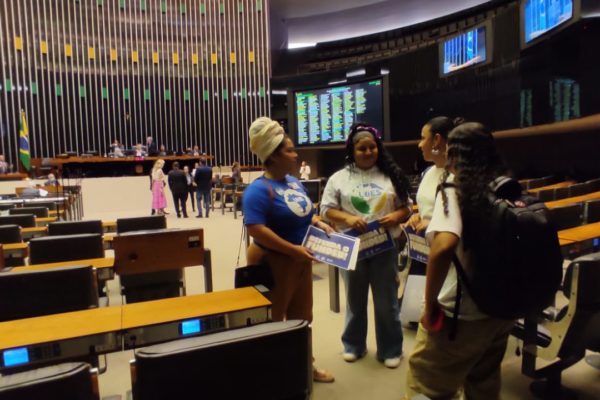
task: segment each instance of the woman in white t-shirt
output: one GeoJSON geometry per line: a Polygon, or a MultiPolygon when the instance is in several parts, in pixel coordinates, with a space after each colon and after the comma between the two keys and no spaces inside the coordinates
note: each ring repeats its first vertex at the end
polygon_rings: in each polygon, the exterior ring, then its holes
{"type": "Polygon", "coordinates": [[[417,232],[423,232],[427,227],[433,213],[433,208],[435,200],[436,190],[446,166],[446,148],[448,135],[453,128],[463,122],[459,117],[453,120],[445,116],[439,116],[428,121],[423,127],[421,131],[421,140],[418,145],[425,161],[434,163],[434,165],[428,168],[424,173],[417,192],[416,198],[418,209],[418,213],[414,213],[406,223],[417,232]]]}
{"type": "Polygon", "coordinates": [[[425,301],[425,310],[418,329],[415,346],[409,361],[406,399],[412,398],[419,393],[431,398],[454,398],[462,388],[466,399],[499,399],[500,387],[500,367],[513,321],[492,318],[480,311],[467,291],[461,290],[460,311],[455,325],[452,320],[457,293],[457,274],[451,262],[455,253],[468,274],[475,268],[486,267],[472,264],[472,252],[477,250],[477,242],[486,238],[481,238],[491,206],[487,197],[490,191],[489,182],[502,174],[503,169],[490,131],[478,123],[464,123],[452,130],[448,137],[448,170],[454,174],[454,186],[438,191],[432,216],[427,228],[427,237],[431,249],[427,266],[425,301]]]}
{"type": "MultiPolygon", "coordinates": [[[[366,224],[377,220],[395,239],[400,233],[399,224],[410,215],[408,192],[408,179],[384,148],[378,131],[373,127],[362,124],[355,124],[350,130],[346,145],[346,166],[332,175],[328,180],[321,202],[321,215],[334,223],[337,229],[342,230],[352,228],[360,232],[366,232],[369,228],[366,224]]],[[[371,287],[375,312],[375,324],[377,348],[377,359],[389,368],[395,368],[399,366],[402,354],[403,336],[399,316],[397,266],[397,249],[393,247],[358,261],[354,271],[341,271],[345,284],[347,301],[345,327],[342,337],[344,348],[343,359],[348,362],[353,362],[361,358],[366,354],[368,292],[371,287]]]]}

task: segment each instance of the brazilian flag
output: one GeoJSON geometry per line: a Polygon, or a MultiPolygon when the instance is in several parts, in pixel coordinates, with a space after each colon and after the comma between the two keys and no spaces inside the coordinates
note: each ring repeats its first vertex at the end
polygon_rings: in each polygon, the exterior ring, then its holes
{"type": "Polygon", "coordinates": [[[21,117],[19,123],[19,157],[24,169],[28,171],[31,169],[31,163],[29,143],[28,132],[27,124],[24,110],[21,110],[21,117]]]}

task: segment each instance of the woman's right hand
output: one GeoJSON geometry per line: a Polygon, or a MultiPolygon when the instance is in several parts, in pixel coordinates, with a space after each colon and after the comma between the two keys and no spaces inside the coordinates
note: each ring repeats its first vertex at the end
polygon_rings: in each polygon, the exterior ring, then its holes
{"type": "Polygon", "coordinates": [[[290,255],[295,259],[301,260],[304,261],[318,261],[314,256],[311,250],[301,245],[294,245],[293,248],[292,252],[290,255]]]}
{"type": "Polygon", "coordinates": [[[413,214],[406,223],[406,225],[411,227],[416,233],[420,233],[426,230],[428,226],[430,220],[428,219],[421,219],[420,214],[416,213],[418,214],[413,214]]]}
{"type": "Polygon", "coordinates": [[[346,216],[345,222],[349,227],[357,230],[360,232],[365,232],[367,229],[367,222],[363,218],[356,216],[352,215],[347,217],[346,216]]]}

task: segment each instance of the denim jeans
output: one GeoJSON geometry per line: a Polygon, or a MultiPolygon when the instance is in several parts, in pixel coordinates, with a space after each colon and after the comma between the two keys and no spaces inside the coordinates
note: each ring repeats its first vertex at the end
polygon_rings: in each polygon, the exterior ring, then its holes
{"type": "Polygon", "coordinates": [[[209,215],[209,211],[211,200],[211,191],[210,189],[206,191],[198,189],[196,193],[197,203],[198,214],[200,217],[202,213],[202,209],[201,202],[203,198],[203,202],[204,200],[205,216],[208,217],[209,215]]]}
{"type": "Polygon", "coordinates": [[[371,287],[375,313],[375,325],[377,349],[377,358],[381,361],[391,358],[398,357],[402,354],[403,335],[399,316],[397,264],[397,249],[391,249],[358,262],[355,271],[340,271],[345,283],[347,300],[345,326],[342,338],[345,352],[361,355],[366,349],[366,343],[368,319],[367,314],[369,285],[371,287]]]}

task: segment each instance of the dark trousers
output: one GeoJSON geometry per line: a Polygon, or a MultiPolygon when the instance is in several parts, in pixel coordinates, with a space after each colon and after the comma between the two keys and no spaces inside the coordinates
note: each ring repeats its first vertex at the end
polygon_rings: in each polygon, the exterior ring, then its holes
{"type": "Polygon", "coordinates": [[[208,190],[197,190],[196,194],[197,198],[198,217],[202,215],[201,207],[202,200],[204,202],[204,206],[206,215],[204,216],[208,217],[209,215],[209,211],[211,199],[210,200],[211,195],[211,191],[210,189],[208,190]]]}
{"type": "Polygon", "coordinates": [[[189,190],[189,197],[191,201],[192,207],[192,211],[195,211],[195,199],[196,189],[194,188],[189,190]]]}
{"type": "Polygon", "coordinates": [[[187,217],[186,200],[187,202],[188,193],[187,191],[185,192],[172,193],[175,206],[176,213],[179,218],[180,214],[180,205],[184,217],[187,217]]]}

